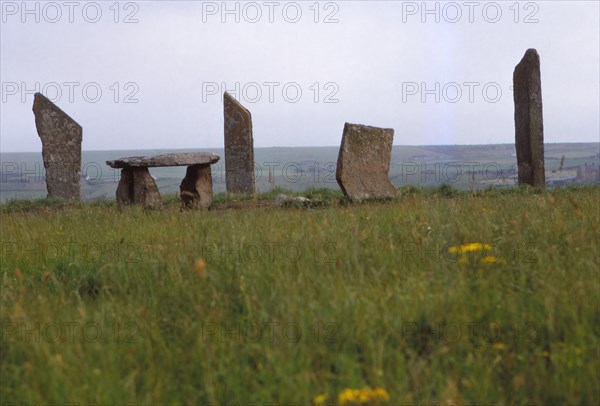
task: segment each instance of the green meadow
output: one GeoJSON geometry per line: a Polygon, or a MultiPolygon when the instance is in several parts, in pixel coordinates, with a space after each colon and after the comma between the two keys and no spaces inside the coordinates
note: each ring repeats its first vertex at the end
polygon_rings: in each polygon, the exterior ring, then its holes
{"type": "Polygon", "coordinates": [[[599,403],[600,186],[538,190],[525,188],[460,191],[444,186],[433,189],[401,188],[399,199],[361,204],[346,203],[339,191],[316,189],[303,193],[313,200],[308,206],[273,207],[275,192],[254,198],[217,197],[212,211],[182,212],[175,198],[168,198],[163,210],[151,211],[132,206],[120,211],[114,202],[67,203],[53,200],[10,201],[1,205],[1,311],[0,383],[2,404],[241,404],[376,404],[591,405],[599,403]],[[352,390],[377,389],[380,398],[352,398],[352,390]]]}

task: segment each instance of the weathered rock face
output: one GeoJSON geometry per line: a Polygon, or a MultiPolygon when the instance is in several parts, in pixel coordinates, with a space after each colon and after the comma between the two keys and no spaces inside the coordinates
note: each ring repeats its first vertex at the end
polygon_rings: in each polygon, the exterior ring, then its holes
{"type": "Polygon", "coordinates": [[[224,139],[226,182],[226,188],[228,193],[248,193],[253,194],[255,190],[254,159],[252,125],[251,113],[229,94],[225,91],[224,98],[224,139]]]}
{"type": "Polygon", "coordinates": [[[528,49],[520,62],[515,68],[513,75],[513,93],[515,108],[515,139],[518,168],[518,184],[526,184],[536,187],[545,188],[544,147],[540,64],[539,55],[535,49],[528,49]]]}
{"type": "Polygon", "coordinates": [[[189,209],[195,209],[199,208],[206,209],[212,205],[213,197],[213,192],[211,170],[210,165],[205,164],[203,165],[192,165],[187,167],[185,176],[180,185],[180,195],[182,203],[182,208],[189,209]]]}
{"type": "Polygon", "coordinates": [[[159,209],[162,205],[162,201],[160,193],[154,180],[151,176],[147,167],[129,167],[121,170],[121,176],[116,193],[117,202],[120,207],[130,204],[141,204],[146,208],[159,209]]]}
{"type": "Polygon", "coordinates": [[[116,196],[119,206],[131,204],[141,204],[148,208],[160,208],[162,203],[159,191],[155,182],[149,173],[148,167],[183,166],[187,166],[186,175],[180,186],[180,194],[183,208],[207,208],[211,206],[213,198],[211,170],[210,165],[219,161],[220,157],[215,154],[204,152],[196,153],[179,153],[150,156],[139,156],[122,158],[110,161],[106,161],[107,165],[113,168],[122,168],[120,181],[116,192],[116,196]]]}
{"type": "Polygon", "coordinates": [[[209,153],[200,152],[198,153],[177,153],[149,156],[139,156],[122,158],[110,161],[106,161],[107,165],[113,168],[142,167],[155,167],[178,166],[185,166],[201,164],[213,164],[219,161],[220,157],[218,155],[209,153]]]}
{"type": "Polygon", "coordinates": [[[388,176],[391,158],[394,130],[346,123],[344,129],[342,141],[337,162],[336,179],[340,187],[346,196],[353,201],[361,201],[369,199],[383,199],[397,196],[398,191],[390,181],[388,176]]]}
{"type": "Polygon", "coordinates": [[[46,184],[49,197],[80,200],[81,159],[82,127],[42,94],[36,93],[34,97],[33,111],[35,116],[36,129],[42,142],[42,153],[46,174],[46,184]]]}

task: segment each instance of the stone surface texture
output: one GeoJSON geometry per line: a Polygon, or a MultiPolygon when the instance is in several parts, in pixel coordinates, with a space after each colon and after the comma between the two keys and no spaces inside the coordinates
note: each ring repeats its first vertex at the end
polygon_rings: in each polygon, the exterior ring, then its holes
{"type": "Polygon", "coordinates": [[[42,142],[42,153],[46,175],[47,197],[79,200],[81,197],[80,187],[81,179],[81,157],[82,127],[69,116],[47,98],[40,93],[36,93],[34,97],[33,110],[37,132],[42,142]]]}
{"type": "Polygon", "coordinates": [[[204,152],[199,152],[197,153],[176,153],[152,156],[142,156],[121,158],[110,161],[106,161],[107,165],[113,168],[142,167],[156,167],[179,166],[185,166],[201,164],[213,164],[219,161],[220,157],[218,155],[204,152]]]}
{"type": "Polygon", "coordinates": [[[130,167],[121,169],[121,177],[116,192],[117,202],[120,207],[130,204],[138,204],[142,205],[146,208],[157,209],[162,206],[162,200],[157,186],[150,174],[147,167],[130,167]]]}
{"type": "Polygon", "coordinates": [[[515,109],[514,115],[515,123],[515,140],[518,169],[518,183],[541,188],[545,187],[544,143],[543,128],[541,80],[539,55],[535,49],[528,49],[520,62],[515,68],[513,75],[513,93],[515,109]]]}
{"type": "Polygon", "coordinates": [[[345,123],[337,164],[336,179],[345,196],[351,200],[358,202],[371,199],[384,199],[396,197],[398,193],[397,189],[390,181],[388,176],[391,158],[394,130],[355,124],[345,123]]]}
{"type": "Polygon", "coordinates": [[[178,153],[150,156],[127,157],[105,162],[112,168],[122,168],[120,181],[116,193],[117,203],[121,206],[132,204],[140,204],[147,208],[160,208],[162,204],[161,196],[154,180],[148,171],[148,167],[183,166],[187,166],[186,174],[180,185],[180,195],[183,208],[189,209],[208,208],[212,205],[213,197],[211,169],[210,165],[219,161],[220,157],[214,154],[203,152],[196,153],[178,153]]]}
{"type": "Polygon", "coordinates": [[[229,94],[225,91],[224,96],[224,144],[225,156],[226,188],[228,193],[242,193],[255,194],[255,184],[253,140],[252,123],[251,113],[229,94]]]}
{"type": "Polygon", "coordinates": [[[207,209],[212,205],[213,197],[213,189],[211,171],[210,165],[192,165],[187,167],[185,176],[180,185],[180,195],[182,203],[182,208],[187,209],[199,209],[197,208],[207,209]]]}

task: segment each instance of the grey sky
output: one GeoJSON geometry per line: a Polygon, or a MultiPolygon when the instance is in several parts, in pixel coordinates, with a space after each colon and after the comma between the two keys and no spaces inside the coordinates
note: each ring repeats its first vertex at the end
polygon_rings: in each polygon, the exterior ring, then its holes
{"type": "Polygon", "coordinates": [[[230,14],[223,14],[223,2],[105,2],[28,2],[26,14],[21,1],[3,1],[0,39],[2,96],[0,145],[2,152],[42,150],[31,110],[35,85],[84,127],[84,150],[223,147],[222,82],[253,114],[255,147],[339,145],[344,122],[395,128],[395,145],[514,143],[512,72],[527,48],[536,48],[540,53],[546,142],[599,141],[599,48],[599,3],[566,1],[506,2],[427,2],[427,9],[440,11],[423,15],[423,2],[373,2],[227,2],[230,14]],[[423,94],[422,84],[432,92],[423,94]]]}

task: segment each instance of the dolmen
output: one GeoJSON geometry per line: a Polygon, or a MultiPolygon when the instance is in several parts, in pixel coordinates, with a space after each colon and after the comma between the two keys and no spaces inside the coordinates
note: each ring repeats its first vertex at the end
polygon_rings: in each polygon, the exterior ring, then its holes
{"type": "Polygon", "coordinates": [[[374,199],[388,199],[396,197],[398,192],[395,186],[391,183],[389,176],[394,130],[357,124],[345,123],[341,145],[339,152],[336,171],[336,179],[345,196],[352,201],[357,202],[374,199]]]}
{"type": "Polygon", "coordinates": [[[186,174],[180,185],[180,195],[183,208],[189,209],[208,208],[212,205],[213,193],[211,170],[210,165],[219,161],[220,157],[215,154],[204,152],[194,153],[177,153],[152,156],[139,156],[122,158],[105,162],[112,168],[121,169],[121,175],[116,194],[117,204],[121,206],[132,204],[140,204],[147,208],[159,208],[162,204],[162,200],[155,182],[147,169],[151,167],[186,166],[186,174]]]}

